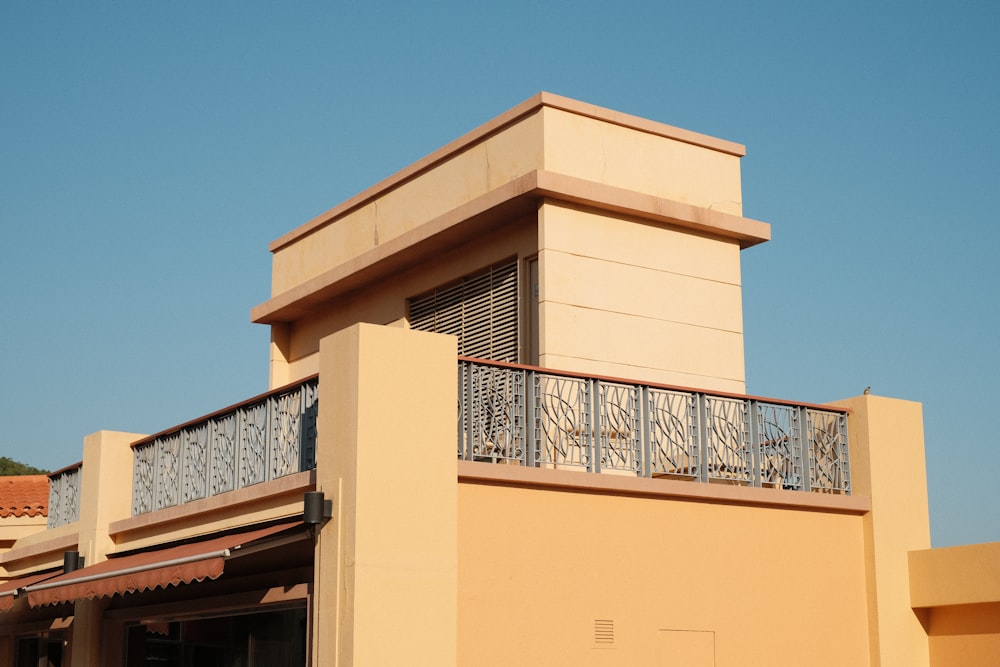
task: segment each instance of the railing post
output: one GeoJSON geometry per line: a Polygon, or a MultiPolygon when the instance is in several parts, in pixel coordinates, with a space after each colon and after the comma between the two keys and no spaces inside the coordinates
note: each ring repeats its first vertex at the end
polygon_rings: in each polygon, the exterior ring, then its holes
{"type": "Polygon", "coordinates": [[[749,442],[751,450],[751,461],[752,471],[751,484],[755,487],[762,487],[761,437],[760,436],[758,406],[757,401],[751,400],[744,402],[749,411],[748,420],[750,433],[749,434],[749,442]]]}
{"type": "MultiPolygon", "coordinates": [[[[306,446],[306,404],[308,389],[306,384],[302,384],[298,390],[298,399],[296,403],[297,408],[296,417],[296,427],[294,436],[296,444],[296,449],[294,453],[295,466],[294,471],[301,471],[301,462],[305,454],[306,446]]],[[[288,456],[290,462],[292,457],[288,456]]],[[[288,474],[286,471],[281,474],[288,474]]]]}
{"type": "Polygon", "coordinates": [[[537,451],[539,444],[536,438],[537,433],[535,407],[536,396],[535,385],[535,371],[524,370],[525,393],[523,422],[525,437],[525,467],[537,467],[539,463],[537,451]]]}
{"type": "Polygon", "coordinates": [[[217,456],[215,438],[218,429],[216,419],[211,419],[206,424],[206,452],[205,461],[206,469],[205,474],[206,480],[205,499],[216,495],[217,491],[215,487],[215,472],[217,463],[216,458],[217,456]]]}
{"type": "Polygon", "coordinates": [[[802,472],[802,490],[809,493],[812,489],[812,468],[810,460],[810,455],[812,447],[812,434],[809,422],[807,408],[803,407],[796,407],[795,412],[799,428],[795,429],[798,435],[797,440],[796,455],[799,459],[802,472]]]}
{"type": "Polygon", "coordinates": [[[456,444],[456,450],[458,458],[465,460],[465,435],[466,413],[468,409],[467,402],[464,397],[464,390],[466,385],[465,376],[467,371],[466,366],[466,362],[459,360],[457,366],[457,373],[456,377],[458,406],[456,444]]]}
{"type": "Polygon", "coordinates": [[[302,461],[306,454],[307,445],[306,440],[307,419],[306,412],[307,393],[308,395],[307,385],[303,384],[299,392],[298,408],[297,435],[298,444],[297,457],[298,463],[297,470],[302,471],[302,461]]]}
{"type": "Polygon", "coordinates": [[[56,478],[50,478],[47,517],[47,528],[50,529],[58,525],[59,517],[58,509],[59,487],[60,481],[58,477],[56,478]]]}
{"type": "Polygon", "coordinates": [[[639,388],[639,404],[637,408],[639,422],[640,450],[641,459],[639,469],[639,474],[643,477],[652,477],[652,456],[651,433],[649,401],[649,388],[644,385],[639,388]]]}
{"type": "Polygon", "coordinates": [[[849,445],[848,422],[846,413],[839,413],[838,420],[838,425],[840,428],[840,457],[842,479],[841,492],[846,495],[852,494],[852,488],[850,474],[850,460],[849,445]]]}
{"type": "Polygon", "coordinates": [[[188,464],[190,432],[186,428],[180,430],[178,434],[179,439],[178,450],[178,472],[177,476],[178,480],[177,501],[178,505],[185,503],[187,500],[185,496],[191,481],[188,476],[188,464]]]}
{"type": "Polygon", "coordinates": [[[241,408],[236,411],[236,426],[234,452],[235,459],[234,464],[234,471],[233,490],[239,489],[243,487],[242,480],[245,474],[246,462],[248,458],[245,452],[249,446],[247,442],[247,434],[248,428],[246,423],[248,419],[246,415],[246,408],[241,408]]]}
{"type": "Polygon", "coordinates": [[[264,403],[264,481],[269,482],[272,478],[272,470],[274,470],[274,456],[275,458],[274,446],[271,441],[274,437],[274,423],[278,416],[278,399],[274,396],[268,396],[264,403]]]}
{"type": "Polygon", "coordinates": [[[600,431],[602,426],[601,411],[600,384],[597,379],[589,379],[586,385],[590,394],[587,406],[590,412],[590,417],[588,427],[584,429],[590,445],[591,459],[591,472],[601,473],[601,457],[603,453],[603,445],[600,431]]]}
{"type": "Polygon", "coordinates": [[[160,440],[158,439],[152,442],[153,454],[152,470],[151,481],[152,485],[151,502],[151,512],[160,508],[161,485],[160,480],[161,453],[160,440]]]}
{"type": "Polygon", "coordinates": [[[132,493],[131,506],[132,508],[131,515],[136,517],[139,513],[140,506],[139,499],[139,482],[140,478],[139,469],[139,458],[134,447],[132,450],[132,493]]]}
{"type": "Polygon", "coordinates": [[[474,443],[475,436],[474,427],[475,419],[473,414],[477,400],[474,394],[475,381],[474,377],[476,374],[475,367],[472,363],[468,363],[466,367],[465,381],[466,379],[465,396],[466,405],[465,416],[466,420],[465,429],[466,436],[465,441],[465,449],[464,456],[465,460],[474,460],[474,443]]]}
{"type": "Polygon", "coordinates": [[[698,467],[698,477],[699,481],[708,483],[709,479],[709,458],[710,454],[709,433],[709,424],[710,418],[707,397],[702,393],[695,393],[697,410],[696,415],[698,438],[698,442],[697,446],[699,458],[698,467]]]}

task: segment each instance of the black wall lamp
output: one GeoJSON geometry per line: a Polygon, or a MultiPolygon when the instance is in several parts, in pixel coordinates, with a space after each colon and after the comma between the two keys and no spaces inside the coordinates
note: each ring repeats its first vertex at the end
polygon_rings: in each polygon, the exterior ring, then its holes
{"type": "Polygon", "coordinates": [[[64,551],[63,574],[75,571],[84,567],[85,561],[85,557],[81,556],[79,551],[64,551]]]}
{"type": "Polygon", "coordinates": [[[308,525],[318,525],[333,517],[333,500],[326,500],[323,492],[314,491],[304,493],[303,512],[303,522],[308,525]]]}

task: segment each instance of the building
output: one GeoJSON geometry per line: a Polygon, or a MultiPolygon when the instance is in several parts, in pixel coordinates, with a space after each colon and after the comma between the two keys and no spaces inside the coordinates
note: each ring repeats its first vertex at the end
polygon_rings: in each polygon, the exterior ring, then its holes
{"type": "Polygon", "coordinates": [[[155,435],[104,431],[85,437],[82,462],[52,475],[48,524],[2,547],[0,664],[588,665],[992,665],[1000,651],[1000,544],[930,550],[920,404],[868,394],[820,406],[745,395],[740,253],[770,238],[769,225],[742,216],[739,144],[542,93],[273,242],[272,297],[252,310],[252,321],[271,326],[270,392],[155,435]]]}
{"type": "Polygon", "coordinates": [[[20,538],[45,529],[47,520],[49,496],[49,478],[44,475],[20,475],[22,476],[0,477],[0,524],[3,528],[0,538],[0,550],[10,549],[20,538]]]}

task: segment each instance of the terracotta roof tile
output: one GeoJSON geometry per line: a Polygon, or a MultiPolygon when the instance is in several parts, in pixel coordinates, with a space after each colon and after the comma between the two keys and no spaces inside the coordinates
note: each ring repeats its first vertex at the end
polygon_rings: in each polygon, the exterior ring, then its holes
{"type": "Polygon", "coordinates": [[[12,517],[32,517],[40,515],[47,516],[49,493],[49,480],[48,475],[0,476],[0,518],[12,517]]]}

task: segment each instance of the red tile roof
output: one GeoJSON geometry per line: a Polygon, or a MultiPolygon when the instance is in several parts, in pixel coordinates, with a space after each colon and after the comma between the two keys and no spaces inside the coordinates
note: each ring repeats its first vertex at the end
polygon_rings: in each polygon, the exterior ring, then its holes
{"type": "Polygon", "coordinates": [[[49,493],[49,477],[46,475],[0,476],[0,518],[12,517],[32,517],[40,515],[47,516],[49,493]]]}

